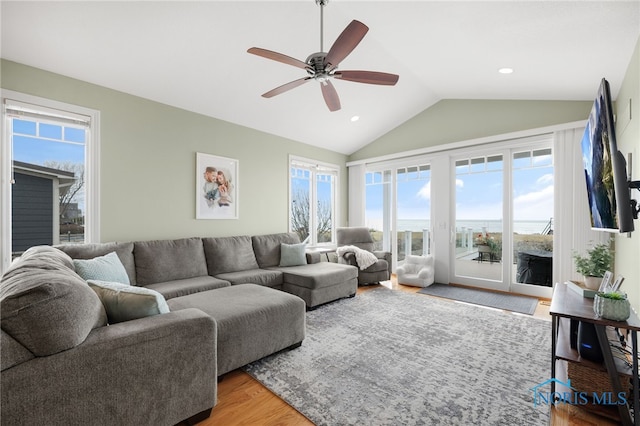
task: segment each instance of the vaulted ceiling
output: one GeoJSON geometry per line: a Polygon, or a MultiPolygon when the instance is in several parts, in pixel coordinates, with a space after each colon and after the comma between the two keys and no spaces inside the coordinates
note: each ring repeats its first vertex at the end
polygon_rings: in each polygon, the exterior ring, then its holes
{"type": "Polygon", "coordinates": [[[592,100],[602,76],[608,79],[616,96],[640,34],[640,1],[493,1],[382,1],[330,0],[324,11],[324,51],[328,50],[343,29],[355,18],[368,26],[370,30],[353,52],[341,63],[339,69],[372,70],[398,74],[400,78],[396,86],[379,86],[332,79],[343,108],[331,113],[325,105],[318,82],[314,81],[267,100],[259,95],[306,74],[305,70],[246,53],[253,46],[276,51],[300,60],[320,50],[320,7],[312,0],[268,1],[177,1],[101,2],[87,1],[4,1],[1,5],[1,57],[280,136],[349,155],[442,99],[592,100]],[[512,67],[512,74],[499,74],[499,68],[512,67]]]}

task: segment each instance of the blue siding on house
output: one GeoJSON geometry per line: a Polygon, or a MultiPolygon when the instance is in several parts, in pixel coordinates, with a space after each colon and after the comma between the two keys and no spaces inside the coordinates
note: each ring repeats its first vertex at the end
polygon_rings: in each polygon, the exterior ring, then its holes
{"type": "Polygon", "coordinates": [[[23,251],[34,245],[53,245],[53,180],[14,172],[15,183],[12,187],[12,252],[23,251]]]}

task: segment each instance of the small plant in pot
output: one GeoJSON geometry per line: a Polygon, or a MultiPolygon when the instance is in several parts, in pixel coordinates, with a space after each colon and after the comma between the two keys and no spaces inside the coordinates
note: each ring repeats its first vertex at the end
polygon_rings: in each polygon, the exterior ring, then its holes
{"type": "Polygon", "coordinates": [[[596,315],[608,319],[618,321],[624,321],[628,319],[630,315],[630,304],[625,293],[615,291],[611,292],[599,292],[595,294],[593,308],[596,315]]]}
{"type": "Polygon", "coordinates": [[[613,261],[613,252],[608,244],[601,243],[587,250],[586,255],[581,255],[578,253],[574,253],[574,259],[576,267],[576,271],[584,276],[585,280],[585,287],[595,290],[599,289],[603,277],[606,271],[611,270],[611,266],[613,261]]]}

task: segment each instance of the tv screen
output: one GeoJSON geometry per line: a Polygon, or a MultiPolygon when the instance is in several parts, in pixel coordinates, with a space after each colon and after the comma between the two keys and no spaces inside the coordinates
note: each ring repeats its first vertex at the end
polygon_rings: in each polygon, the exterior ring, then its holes
{"type": "Polygon", "coordinates": [[[630,204],[629,187],[626,174],[626,163],[623,154],[618,151],[616,141],[611,99],[609,85],[606,79],[602,79],[600,86],[589,117],[581,143],[582,154],[592,229],[614,232],[628,232],[633,231],[633,220],[631,216],[632,209],[630,204]]]}

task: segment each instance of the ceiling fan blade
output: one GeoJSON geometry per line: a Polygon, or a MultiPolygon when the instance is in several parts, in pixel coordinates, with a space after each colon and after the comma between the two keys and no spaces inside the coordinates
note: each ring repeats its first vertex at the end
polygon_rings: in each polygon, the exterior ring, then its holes
{"type": "Polygon", "coordinates": [[[340,62],[349,55],[365,36],[369,29],[366,25],[354,19],[343,31],[338,37],[330,49],[325,58],[325,69],[328,65],[330,69],[337,67],[340,62]]]}
{"type": "Polygon", "coordinates": [[[308,68],[308,65],[304,62],[280,53],[256,47],[253,47],[247,50],[247,52],[252,54],[276,61],[304,69],[308,68]]]}
{"type": "Polygon", "coordinates": [[[399,75],[380,72],[366,71],[355,70],[351,71],[344,70],[346,71],[337,71],[332,75],[336,78],[344,80],[362,83],[381,85],[395,85],[399,79],[399,75]]]}
{"type": "Polygon", "coordinates": [[[303,77],[305,78],[298,79],[282,85],[263,94],[262,97],[269,98],[280,94],[295,88],[309,81],[313,77],[303,77]]]}
{"type": "Polygon", "coordinates": [[[321,83],[321,87],[323,96],[326,104],[330,111],[336,111],[341,109],[339,97],[335,88],[330,81],[326,81],[321,83]]]}

